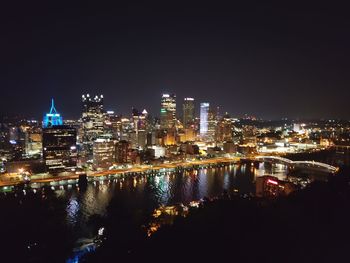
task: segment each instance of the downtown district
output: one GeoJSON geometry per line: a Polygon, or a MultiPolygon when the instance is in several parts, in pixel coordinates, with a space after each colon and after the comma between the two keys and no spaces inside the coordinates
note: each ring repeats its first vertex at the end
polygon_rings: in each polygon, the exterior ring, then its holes
{"type": "Polygon", "coordinates": [[[182,162],[224,157],[228,158],[264,155],[283,155],[304,152],[312,152],[340,145],[348,145],[350,141],[350,122],[335,120],[290,120],[284,119],[273,121],[262,120],[247,115],[242,118],[233,118],[227,113],[221,113],[219,107],[213,107],[209,102],[202,102],[196,107],[195,98],[184,98],[179,106],[175,94],[162,94],[160,101],[160,116],[152,117],[144,108],[143,112],[133,108],[129,116],[123,116],[105,109],[103,95],[92,95],[86,94],[81,97],[82,116],[77,120],[66,120],[61,116],[52,98],[50,110],[41,121],[30,119],[3,117],[0,124],[0,183],[28,180],[35,175],[50,177],[81,172],[101,172],[116,169],[131,169],[137,167],[158,165],[166,163],[182,162]]]}

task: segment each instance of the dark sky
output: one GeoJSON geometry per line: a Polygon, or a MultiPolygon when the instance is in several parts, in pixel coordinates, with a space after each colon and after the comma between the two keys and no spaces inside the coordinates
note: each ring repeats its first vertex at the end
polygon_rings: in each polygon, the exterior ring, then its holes
{"type": "Polygon", "coordinates": [[[327,6],[320,3],[297,5],[295,1],[279,1],[272,4],[250,1],[240,4],[221,5],[216,0],[209,3],[199,1],[195,4],[177,1],[130,3],[106,5],[99,1],[89,4],[85,0],[79,3],[58,1],[47,1],[40,3],[36,1],[7,1],[16,3],[1,7],[0,72],[0,114],[22,114],[39,118],[48,110],[51,96],[56,99],[57,108],[66,118],[79,117],[81,108],[80,99],[83,93],[104,94],[106,107],[121,113],[129,113],[132,106],[159,114],[161,92],[177,93],[179,109],[184,96],[193,96],[197,102],[208,101],[237,117],[247,112],[263,118],[297,117],[301,118],[326,117],[350,119],[348,102],[350,98],[350,20],[347,8],[329,1],[327,6]]]}

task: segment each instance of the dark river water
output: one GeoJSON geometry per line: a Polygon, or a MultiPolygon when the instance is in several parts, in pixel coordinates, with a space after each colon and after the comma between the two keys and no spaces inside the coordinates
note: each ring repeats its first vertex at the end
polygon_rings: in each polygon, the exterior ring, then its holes
{"type": "Polygon", "coordinates": [[[187,204],[192,201],[197,201],[205,197],[215,197],[226,191],[230,193],[238,190],[241,194],[248,193],[255,193],[255,186],[254,182],[256,176],[267,174],[273,174],[282,180],[286,175],[286,167],[282,165],[277,165],[267,168],[261,164],[258,169],[248,165],[230,165],[225,167],[202,169],[182,172],[180,173],[171,172],[149,176],[132,176],[122,179],[107,180],[94,182],[90,182],[85,190],[81,190],[76,186],[66,186],[56,187],[55,193],[66,200],[67,224],[77,227],[77,232],[80,236],[81,234],[90,235],[86,231],[85,224],[91,216],[96,214],[104,216],[111,199],[116,196],[120,196],[127,205],[137,206],[137,204],[147,210],[154,209],[162,205],[187,204]],[[145,200],[151,200],[151,202],[145,202],[145,200]]]}
{"type": "MultiPolygon", "coordinates": [[[[73,238],[76,240],[83,238],[91,238],[96,235],[96,228],[91,224],[91,216],[108,216],[107,210],[112,198],[116,199],[120,198],[120,202],[125,206],[140,209],[146,211],[150,211],[162,205],[187,204],[192,201],[197,201],[205,197],[211,198],[219,195],[226,191],[230,193],[237,191],[242,194],[255,193],[255,180],[256,176],[268,174],[272,174],[282,179],[286,176],[287,171],[285,166],[281,165],[275,165],[267,167],[262,164],[256,168],[254,166],[245,164],[234,164],[221,167],[202,169],[180,172],[170,172],[152,175],[138,175],[121,178],[93,182],[89,182],[86,189],[79,189],[78,185],[62,185],[52,187],[53,192],[52,196],[53,204],[55,199],[63,200],[64,205],[57,208],[55,213],[59,213],[64,215],[66,225],[73,230],[73,238]]],[[[36,191],[36,195],[42,195],[41,189],[26,189],[27,195],[21,194],[18,198],[13,200],[31,198],[32,192],[36,191]]],[[[36,205],[34,199],[32,206],[36,205]]],[[[36,215],[31,215],[34,219],[36,215]]],[[[16,216],[15,211],[13,216],[16,216]]]]}

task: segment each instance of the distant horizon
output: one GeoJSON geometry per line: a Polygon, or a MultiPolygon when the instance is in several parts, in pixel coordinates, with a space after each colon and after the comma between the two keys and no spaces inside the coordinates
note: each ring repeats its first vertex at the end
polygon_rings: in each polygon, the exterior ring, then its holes
{"type": "MultiPolygon", "coordinates": [[[[219,106],[220,108],[220,114],[221,118],[224,114],[228,113],[231,118],[244,119],[247,117],[254,117],[258,121],[284,121],[282,120],[291,121],[324,121],[334,120],[337,121],[350,121],[350,119],[341,118],[323,117],[282,117],[269,118],[247,113],[233,114],[229,112],[222,109],[222,107],[211,102],[210,100],[202,101],[198,102],[195,97],[191,96],[191,98],[194,98],[195,104],[195,116],[199,118],[199,104],[202,102],[208,102],[215,107],[219,106]]],[[[50,109],[51,98],[49,98],[47,105],[47,110],[43,111],[41,115],[35,114],[22,113],[10,113],[8,114],[0,112],[0,118],[23,118],[28,120],[32,119],[33,120],[41,121],[43,117],[50,109]]],[[[146,109],[150,115],[154,118],[160,118],[160,102],[161,94],[159,97],[159,111],[156,113],[152,112],[146,107],[141,108],[130,106],[130,110],[129,113],[116,111],[113,107],[109,107],[104,103],[104,111],[113,111],[117,115],[125,117],[131,117],[133,107],[140,111],[146,109]]],[[[78,120],[81,116],[81,111],[70,114],[61,109],[60,102],[53,98],[58,112],[63,117],[63,121],[68,120],[78,120]]],[[[182,98],[180,102],[178,96],[176,96],[176,114],[177,118],[181,120],[182,112],[182,103],[184,98],[182,98]]],[[[81,99],[78,104],[81,110],[81,99]]],[[[103,93],[97,94],[89,94],[92,95],[99,95],[103,93]]],[[[104,97],[104,102],[106,102],[106,97],[104,97]]]]}

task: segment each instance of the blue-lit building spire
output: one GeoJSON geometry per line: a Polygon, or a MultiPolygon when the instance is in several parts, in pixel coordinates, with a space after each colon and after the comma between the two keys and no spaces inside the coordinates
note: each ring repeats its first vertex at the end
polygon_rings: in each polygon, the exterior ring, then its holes
{"type": "Polygon", "coordinates": [[[54,105],[54,99],[51,100],[51,105],[50,112],[45,115],[43,121],[43,127],[46,128],[54,126],[63,125],[63,120],[61,116],[57,111],[54,105]]]}

